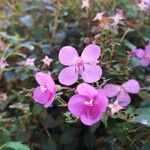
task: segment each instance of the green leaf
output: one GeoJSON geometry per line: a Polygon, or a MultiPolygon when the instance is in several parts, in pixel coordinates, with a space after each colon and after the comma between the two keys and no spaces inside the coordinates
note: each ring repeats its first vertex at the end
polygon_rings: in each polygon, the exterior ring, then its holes
{"type": "Polygon", "coordinates": [[[15,55],[22,57],[22,58],[26,58],[26,55],[21,53],[15,52],[12,54],[15,55]]]}
{"type": "Polygon", "coordinates": [[[144,114],[140,115],[139,115],[132,118],[132,121],[138,122],[145,125],[150,126],[150,115],[144,114]]]}
{"type": "Polygon", "coordinates": [[[150,142],[146,142],[146,144],[145,142],[141,149],[142,150],[149,150],[150,148],[150,142]]]}
{"type": "Polygon", "coordinates": [[[6,148],[10,148],[16,150],[30,150],[30,149],[27,145],[23,144],[22,143],[22,142],[15,141],[12,141],[8,142],[1,146],[0,149],[6,148]]]}

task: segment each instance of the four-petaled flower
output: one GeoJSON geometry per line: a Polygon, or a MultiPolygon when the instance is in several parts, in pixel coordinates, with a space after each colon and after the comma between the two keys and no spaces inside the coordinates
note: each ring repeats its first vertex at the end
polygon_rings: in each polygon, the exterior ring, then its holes
{"type": "Polygon", "coordinates": [[[132,50],[131,55],[134,57],[138,58],[140,61],[141,66],[146,67],[150,65],[150,44],[146,46],[145,49],[146,50],[140,49],[136,49],[132,50]]]}
{"type": "Polygon", "coordinates": [[[107,96],[107,97],[112,98],[110,97],[115,97],[116,95],[116,100],[120,103],[118,104],[124,107],[128,106],[130,104],[131,100],[131,98],[128,93],[136,94],[137,93],[140,91],[140,86],[138,82],[139,81],[133,80],[135,79],[131,79],[129,80],[121,85],[122,86],[115,84],[106,84],[103,89],[104,89],[107,96]]]}
{"type": "Polygon", "coordinates": [[[27,58],[25,62],[25,66],[34,66],[34,61],[37,59],[33,58],[27,58]]]}
{"type": "Polygon", "coordinates": [[[50,106],[54,100],[56,91],[56,86],[51,76],[50,72],[47,73],[47,74],[40,72],[38,72],[35,76],[37,83],[38,81],[39,86],[36,88],[35,88],[34,92],[33,97],[35,101],[36,102],[44,105],[45,108],[46,106],[46,108],[50,106]]]}
{"type": "Polygon", "coordinates": [[[115,115],[114,114],[119,112],[121,110],[125,108],[117,103],[119,102],[116,100],[114,103],[110,104],[108,104],[108,108],[109,107],[111,111],[111,115],[115,115]]]}
{"type": "Polygon", "coordinates": [[[77,80],[79,75],[81,76],[84,81],[84,82],[91,83],[98,81],[101,77],[102,73],[102,71],[101,67],[97,65],[98,59],[100,57],[101,49],[100,47],[94,44],[91,44],[84,48],[80,58],[77,52],[74,48],[70,46],[66,46],[61,49],[59,53],[59,60],[61,63],[62,64],[68,66],[61,71],[58,78],[60,82],[61,83],[65,85],[70,85],[74,84],[77,80]]]}
{"type": "Polygon", "coordinates": [[[142,11],[148,13],[146,12],[150,12],[150,0],[139,0],[141,1],[137,4],[138,6],[141,10],[142,11]]]}
{"type": "Polygon", "coordinates": [[[102,12],[101,13],[97,13],[94,19],[93,18],[94,21],[97,20],[101,21],[103,17],[103,15],[106,13],[102,12]]]}
{"type": "Polygon", "coordinates": [[[125,19],[123,15],[123,10],[122,9],[118,9],[115,14],[116,15],[114,15],[111,17],[108,18],[114,21],[110,24],[113,28],[117,29],[119,27],[117,25],[124,19],[125,19]]]}
{"type": "Polygon", "coordinates": [[[50,64],[53,60],[47,56],[46,56],[41,60],[45,65],[49,66],[50,64]]]}
{"type": "Polygon", "coordinates": [[[90,7],[90,3],[89,0],[82,0],[82,4],[81,8],[89,8],[90,7]]]}
{"type": "Polygon", "coordinates": [[[71,113],[75,116],[80,118],[82,123],[83,123],[86,125],[92,125],[99,121],[100,120],[108,105],[108,99],[105,94],[105,93],[102,89],[96,90],[95,88],[88,84],[84,83],[77,85],[77,92],[79,93],[71,97],[68,103],[68,108],[71,113]]]}

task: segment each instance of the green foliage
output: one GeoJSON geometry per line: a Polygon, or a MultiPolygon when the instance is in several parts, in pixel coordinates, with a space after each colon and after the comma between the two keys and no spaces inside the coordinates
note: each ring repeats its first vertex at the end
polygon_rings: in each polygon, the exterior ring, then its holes
{"type": "Polygon", "coordinates": [[[8,148],[16,150],[30,150],[30,149],[27,145],[23,144],[21,143],[23,142],[19,142],[12,141],[8,142],[4,144],[0,147],[0,149],[8,148]]]}

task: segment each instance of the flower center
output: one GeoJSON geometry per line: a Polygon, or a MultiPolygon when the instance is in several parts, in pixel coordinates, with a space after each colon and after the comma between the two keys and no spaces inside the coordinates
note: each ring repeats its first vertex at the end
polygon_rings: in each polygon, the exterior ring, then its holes
{"type": "Polygon", "coordinates": [[[42,93],[46,92],[47,91],[47,87],[43,86],[40,86],[40,89],[42,93]]]}
{"type": "Polygon", "coordinates": [[[93,106],[94,102],[93,99],[88,100],[90,101],[84,101],[84,105],[91,106],[93,106]]]}
{"type": "Polygon", "coordinates": [[[120,85],[120,88],[119,86],[117,90],[120,92],[124,91],[124,90],[120,85]]]}
{"type": "Polygon", "coordinates": [[[75,64],[75,71],[81,74],[84,70],[84,64],[83,60],[79,57],[77,58],[76,58],[74,62],[75,64]]]}

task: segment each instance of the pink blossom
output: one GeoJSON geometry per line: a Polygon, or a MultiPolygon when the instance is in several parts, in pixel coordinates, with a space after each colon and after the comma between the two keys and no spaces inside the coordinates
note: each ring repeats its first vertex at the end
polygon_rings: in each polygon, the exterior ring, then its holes
{"type": "Polygon", "coordinates": [[[85,82],[90,83],[98,81],[101,77],[102,73],[102,71],[101,67],[97,65],[98,59],[100,57],[101,49],[100,47],[94,44],[91,44],[84,48],[80,58],[77,52],[74,48],[70,46],[66,46],[61,49],[59,53],[59,60],[61,63],[62,64],[67,66],[67,67],[63,69],[60,73],[58,78],[60,82],[61,83],[65,85],[70,85],[74,84],[77,81],[79,74],[85,82]]]}
{"type": "Polygon", "coordinates": [[[3,69],[9,65],[6,61],[5,59],[0,59],[0,69],[3,69]]]}
{"type": "Polygon", "coordinates": [[[114,114],[119,112],[121,110],[125,108],[117,103],[119,102],[116,100],[113,104],[109,104],[108,106],[111,110],[111,115],[115,115],[114,114]]]}
{"type": "Polygon", "coordinates": [[[91,85],[84,83],[82,83],[77,86],[77,94],[71,97],[68,104],[68,108],[71,113],[75,116],[80,118],[82,123],[83,123],[86,125],[92,125],[99,121],[101,118],[103,114],[106,110],[108,103],[108,99],[105,94],[105,92],[101,89],[97,90],[93,87],[91,85]]]}
{"type": "Polygon", "coordinates": [[[33,58],[27,58],[25,62],[25,66],[34,66],[34,61],[37,59],[33,58]]]}
{"type": "Polygon", "coordinates": [[[108,18],[114,21],[110,24],[110,25],[116,29],[117,28],[119,27],[117,26],[121,21],[125,19],[123,15],[123,10],[122,9],[118,9],[115,14],[116,15],[114,15],[111,17],[108,18]]]}
{"type": "Polygon", "coordinates": [[[5,93],[0,93],[0,100],[6,100],[7,98],[7,94],[5,93]]]}
{"type": "Polygon", "coordinates": [[[50,66],[50,64],[53,60],[47,56],[45,56],[43,60],[42,58],[42,61],[45,65],[50,66]]]}
{"type": "Polygon", "coordinates": [[[134,57],[138,58],[140,62],[141,66],[146,67],[150,65],[150,44],[148,44],[145,48],[145,50],[141,49],[132,50],[131,55],[134,57]]]}
{"type": "Polygon", "coordinates": [[[104,13],[105,12],[100,12],[102,13],[97,13],[94,19],[93,18],[94,21],[97,20],[101,21],[103,17],[104,13]]]}
{"type": "Polygon", "coordinates": [[[37,72],[39,73],[36,73],[35,77],[37,82],[38,82],[39,86],[36,88],[35,88],[34,92],[33,97],[35,101],[36,102],[44,105],[45,108],[46,106],[46,108],[50,106],[54,100],[55,95],[56,91],[56,86],[51,76],[50,72],[49,72],[46,74],[41,72],[37,72]]]}
{"type": "Polygon", "coordinates": [[[115,84],[106,84],[103,89],[105,90],[107,97],[111,98],[112,97],[116,97],[116,100],[120,103],[118,104],[124,107],[128,106],[130,104],[131,100],[131,98],[128,93],[136,94],[137,93],[140,91],[140,87],[139,82],[133,79],[131,79],[129,80],[121,85],[122,86],[115,84]]]}
{"type": "Polygon", "coordinates": [[[82,0],[82,4],[81,8],[89,8],[90,6],[89,0],[82,0]]]}
{"type": "Polygon", "coordinates": [[[142,0],[137,4],[138,6],[141,10],[141,11],[146,12],[150,12],[150,0],[142,0]]]}

